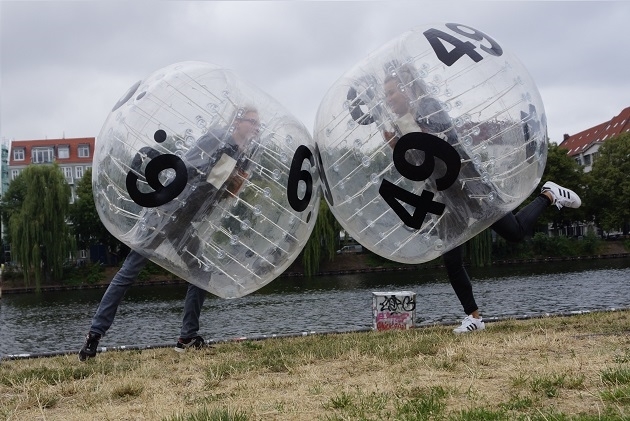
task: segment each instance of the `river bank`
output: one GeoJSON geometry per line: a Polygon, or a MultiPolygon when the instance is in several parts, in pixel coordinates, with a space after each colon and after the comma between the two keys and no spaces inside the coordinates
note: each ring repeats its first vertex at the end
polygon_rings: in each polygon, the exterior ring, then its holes
{"type": "MultiPolygon", "coordinates": [[[[420,269],[433,269],[443,267],[441,259],[421,265],[401,264],[393,261],[374,263],[373,256],[369,253],[349,253],[336,256],[334,260],[323,262],[316,276],[329,276],[373,272],[414,271],[420,269]]],[[[622,242],[610,241],[603,244],[596,255],[582,256],[544,257],[521,259],[496,260],[491,263],[494,266],[538,264],[548,262],[575,261],[624,258],[630,257],[630,253],[625,248],[622,242]]],[[[119,267],[106,267],[101,280],[93,283],[42,285],[40,291],[58,291],[69,290],[96,289],[106,288],[117,271],[119,267]]],[[[24,286],[23,280],[0,280],[0,295],[9,294],[32,293],[36,291],[34,286],[24,286]]],[[[169,273],[165,274],[154,275],[149,279],[138,280],[136,285],[141,286],[185,284],[187,282],[169,273]]],[[[279,277],[304,277],[303,268],[299,262],[295,262],[279,277]]]]}
{"type": "Polygon", "coordinates": [[[344,333],[221,343],[199,350],[178,353],[168,348],[127,351],[108,351],[85,363],[79,363],[75,355],[8,361],[0,363],[0,418],[8,420],[42,419],[68,421],[90,419],[96,414],[103,419],[185,421],[213,419],[238,420],[399,420],[497,420],[501,419],[554,420],[627,420],[630,415],[630,312],[626,310],[524,320],[508,320],[489,323],[485,331],[466,335],[452,335],[452,327],[435,326],[399,331],[344,333]]]}

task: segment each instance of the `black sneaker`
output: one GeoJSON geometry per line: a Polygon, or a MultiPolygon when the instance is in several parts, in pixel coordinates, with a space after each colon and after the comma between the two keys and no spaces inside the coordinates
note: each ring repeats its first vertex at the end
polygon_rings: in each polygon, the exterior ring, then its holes
{"type": "Polygon", "coordinates": [[[200,336],[195,336],[194,338],[185,339],[179,338],[175,348],[174,349],[178,352],[185,352],[186,349],[193,348],[199,349],[203,347],[205,343],[204,339],[200,336]]]}
{"type": "Polygon", "coordinates": [[[80,361],[85,361],[89,358],[92,358],[96,356],[98,344],[101,338],[101,334],[96,333],[92,332],[89,332],[86,337],[85,343],[79,352],[78,357],[80,361]]]}

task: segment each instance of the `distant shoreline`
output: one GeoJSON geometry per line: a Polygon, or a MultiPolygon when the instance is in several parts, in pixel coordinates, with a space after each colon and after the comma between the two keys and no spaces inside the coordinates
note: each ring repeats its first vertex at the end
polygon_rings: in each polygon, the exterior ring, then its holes
{"type": "MultiPolygon", "coordinates": [[[[519,265],[533,264],[549,262],[577,261],[624,258],[630,258],[630,253],[610,253],[587,256],[572,256],[518,259],[497,260],[492,262],[492,266],[519,265]]],[[[430,266],[425,265],[421,267],[418,265],[409,265],[393,266],[359,267],[320,271],[314,276],[335,276],[349,274],[380,272],[411,271],[422,269],[431,269],[442,268],[443,264],[437,264],[430,266]]],[[[102,289],[108,287],[110,279],[105,282],[101,282],[93,284],[67,285],[51,285],[41,286],[41,292],[93,289],[102,289]]],[[[177,278],[172,279],[157,279],[145,281],[137,281],[133,286],[177,285],[185,285],[187,281],[177,278]]],[[[1,294],[16,294],[35,293],[36,287],[8,287],[0,285],[1,294]]],[[[294,272],[286,271],[278,278],[297,277],[304,277],[304,272],[294,272]]]]}

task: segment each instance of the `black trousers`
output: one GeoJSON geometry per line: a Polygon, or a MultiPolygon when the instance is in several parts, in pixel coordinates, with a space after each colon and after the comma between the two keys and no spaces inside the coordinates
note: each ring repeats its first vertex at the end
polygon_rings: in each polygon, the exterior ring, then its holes
{"type": "MultiPolygon", "coordinates": [[[[516,214],[510,212],[490,227],[499,235],[510,242],[517,242],[522,240],[527,234],[531,232],[538,218],[551,203],[545,195],[540,195],[516,214]]],[[[449,280],[466,314],[468,315],[479,309],[474,298],[472,287],[469,276],[463,264],[463,244],[447,252],[443,256],[443,261],[446,268],[449,280]]]]}

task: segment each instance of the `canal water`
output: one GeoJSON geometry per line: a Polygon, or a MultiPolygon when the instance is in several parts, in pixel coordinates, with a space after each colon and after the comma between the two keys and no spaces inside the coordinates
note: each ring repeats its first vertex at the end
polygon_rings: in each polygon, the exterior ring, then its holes
{"type": "MultiPolygon", "coordinates": [[[[308,278],[295,277],[279,278],[253,294],[235,300],[224,300],[209,294],[202,312],[200,333],[205,339],[218,340],[279,334],[286,335],[314,332],[348,331],[372,328],[372,292],[411,291],[416,293],[417,325],[458,322],[465,316],[442,268],[409,271],[377,272],[308,278]]],[[[536,316],[541,314],[599,310],[630,307],[630,258],[583,260],[494,267],[470,270],[477,302],[486,318],[536,316]]],[[[7,355],[74,351],[79,349],[104,290],[93,289],[20,294],[4,294],[0,301],[0,358],[7,355]]],[[[175,343],[179,332],[186,285],[140,286],[131,289],[120,307],[114,324],[100,345],[111,347],[175,343]]]]}

